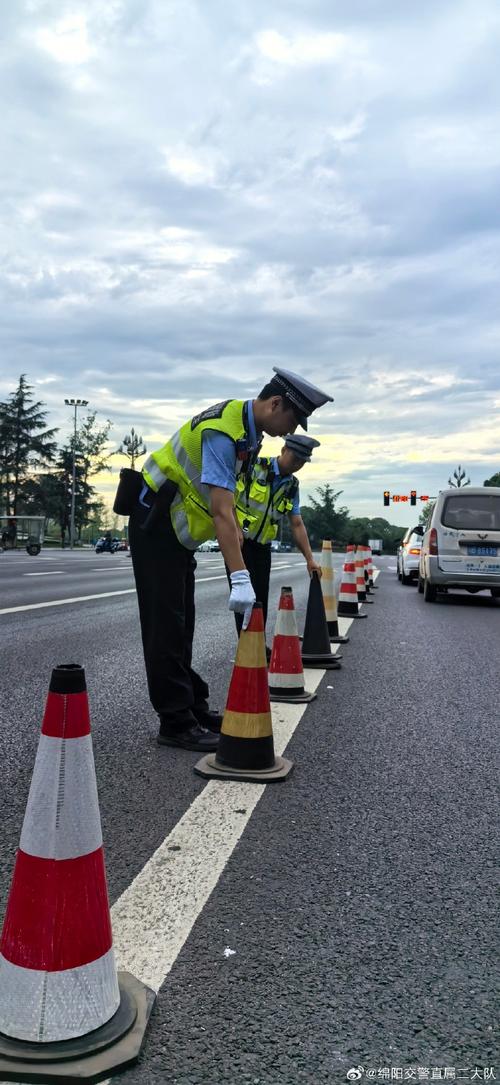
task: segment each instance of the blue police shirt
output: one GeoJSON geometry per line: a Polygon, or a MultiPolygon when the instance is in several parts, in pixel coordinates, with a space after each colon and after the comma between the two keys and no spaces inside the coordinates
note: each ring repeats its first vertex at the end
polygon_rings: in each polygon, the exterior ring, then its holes
{"type": "MultiPolygon", "coordinates": [[[[202,447],[202,465],[201,482],[205,484],[224,488],[234,492],[236,483],[235,469],[236,465],[236,453],[234,441],[225,434],[216,431],[206,430],[203,436],[202,447]]],[[[255,449],[259,442],[260,436],[256,430],[252,401],[247,401],[248,409],[248,426],[250,441],[250,450],[255,449]]]]}

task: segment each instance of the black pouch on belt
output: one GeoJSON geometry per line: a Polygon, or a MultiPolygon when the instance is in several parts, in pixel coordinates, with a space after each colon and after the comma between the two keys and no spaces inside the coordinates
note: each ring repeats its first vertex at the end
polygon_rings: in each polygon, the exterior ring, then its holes
{"type": "Polygon", "coordinates": [[[159,520],[165,516],[177,491],[177,485],[172,481],[167,479],[156,493],[148,495],[148,500],[152,500],[150,510],[145,520],[141,525],[141,529],[147,533],[153,530],[159,520]]]}
{"type": "Polygon", "coordinates": [[[113,506],[113,510],[117,515],[129,516],[136,505],[144,482],[141,472],[127,468],[122,468],[113,506]]]}

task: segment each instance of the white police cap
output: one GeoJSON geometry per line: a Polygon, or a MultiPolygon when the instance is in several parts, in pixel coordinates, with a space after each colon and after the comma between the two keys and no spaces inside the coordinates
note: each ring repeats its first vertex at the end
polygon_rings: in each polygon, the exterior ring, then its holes
{"type": "Polygon", "coordinates": [[[311,459],[313,449],[320,446],[320,442],[317,440],[308,436],[293,434],[285,436],[285,446],[291,450],[297,456],[307,462],[311,459]]]}
{"type": "Polygon", "coordinates": [[[277,367],[273,367],[273,371],[276,375],[272,380],[272,384],[277,387],[277,392],[283,394],[297,409],[296,413],[301,426],[307,431],[307,418],[316,409],[328,402],[333,402],[333,398],[300,376],[290,371],[277,367]]]}

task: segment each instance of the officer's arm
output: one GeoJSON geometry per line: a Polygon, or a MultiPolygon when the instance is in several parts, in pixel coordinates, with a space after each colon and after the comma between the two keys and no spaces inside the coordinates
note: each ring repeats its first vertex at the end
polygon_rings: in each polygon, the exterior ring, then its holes
{"type": "Polygon", "coordinates": [[[303,555],[306,561],[309,574],[316,572],[321,576],[321,568],[315,560],[313,556],[306,528],[300,514],[291,514],[289,518],[293,537],[295,544],[303,555]]]}
{"type": "Polygon", "coordinates": [[[242,556],[238,528],[234,511],[234,495],[230,490],[216,486],[209,486],[211,514],[214,521],[216,536],[226,564],[231,572],[246,569],[242,556]]]}

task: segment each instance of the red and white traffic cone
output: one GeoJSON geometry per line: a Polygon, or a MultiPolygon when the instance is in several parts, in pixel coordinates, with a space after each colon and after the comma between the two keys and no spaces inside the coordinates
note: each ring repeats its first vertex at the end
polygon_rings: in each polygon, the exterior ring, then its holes
{"type": "Polygon", "coordinates": [[[372,600],[367,600],[367,596],[364,572],[364,555],[362,550],[358,545],[355,555],[356,586],[358,602],[366,603],[367,602],[372,603],[372,600]]]}
{"type": "Polygon", "coordinates": [[[369,554],[369,548],[366,544],[358,547],[358,550],[362,551],[363,559],[363,568],[365,585],[366,595],[372,594],[371,590],[369,574],[369,565],[370,561],[369,554]]]}
{"type": "Polygon", "coordinates": [[[374,582],[374,568],[372,551],[370,547],[368,547],[368,555],[369,559],[368,566],[369,584],[372,591],[379,587],[374,582]]]}
{"type": "Polygon", "coordinates": [[[275,756],[269,693],[262,603],[255,603],[247,630],[242,630],[239,638],[235,663],[231,680],[216,753],[206,755],[195,765],[194,770],[200,776],[222,780],[241,780],[250,782],[267,783],[286,779],[293,768],[293,762],[280,756],[275,756]]]}
{"type": "Polygon", "coordinates": [[[322,545],[321,570],[322,570],[321,583],[329,636],[332,643],[344,644],[349,642],[349,637],[341,635],[339,630],[337,604],[335,589],[335,573],[333,559],[332,545],[331,540],[323,540],[322,545]]]}
{"type": "Polygon", "coordinates": [[[317,694],[306,691],[301,653],[301,646],[298,634],[292,588],[287,586],[281,588],[281,592],[269,669],[269,694],[271,702],[298,703],[306,703],[315,699],[317,694]]]}
{"type": "Polygon", "coordinates": [[[359,613],[359,609],[356,582],[355,557],[355,546],[351,544],[346,547],[346,556],[343,567],[342,577],[339,594],[338,611],[339,615],[344,617],[359,618],[367,618],[366,614],[359,613]]]}
{"type": "Polygon", "coordinates": [[[69,664],[53,671],[0,943],[0,1077],[15,1080],[58,1080],[53,1066],[63,1062],[67,1082],[120,1068],[136,1060],[155,995],[127,973],[117,974],[112,945],[112,936],[84,669],[69,664]],[[132,1042],[130,1034],[136,1021],[140,1027],[132,1042]]]}

